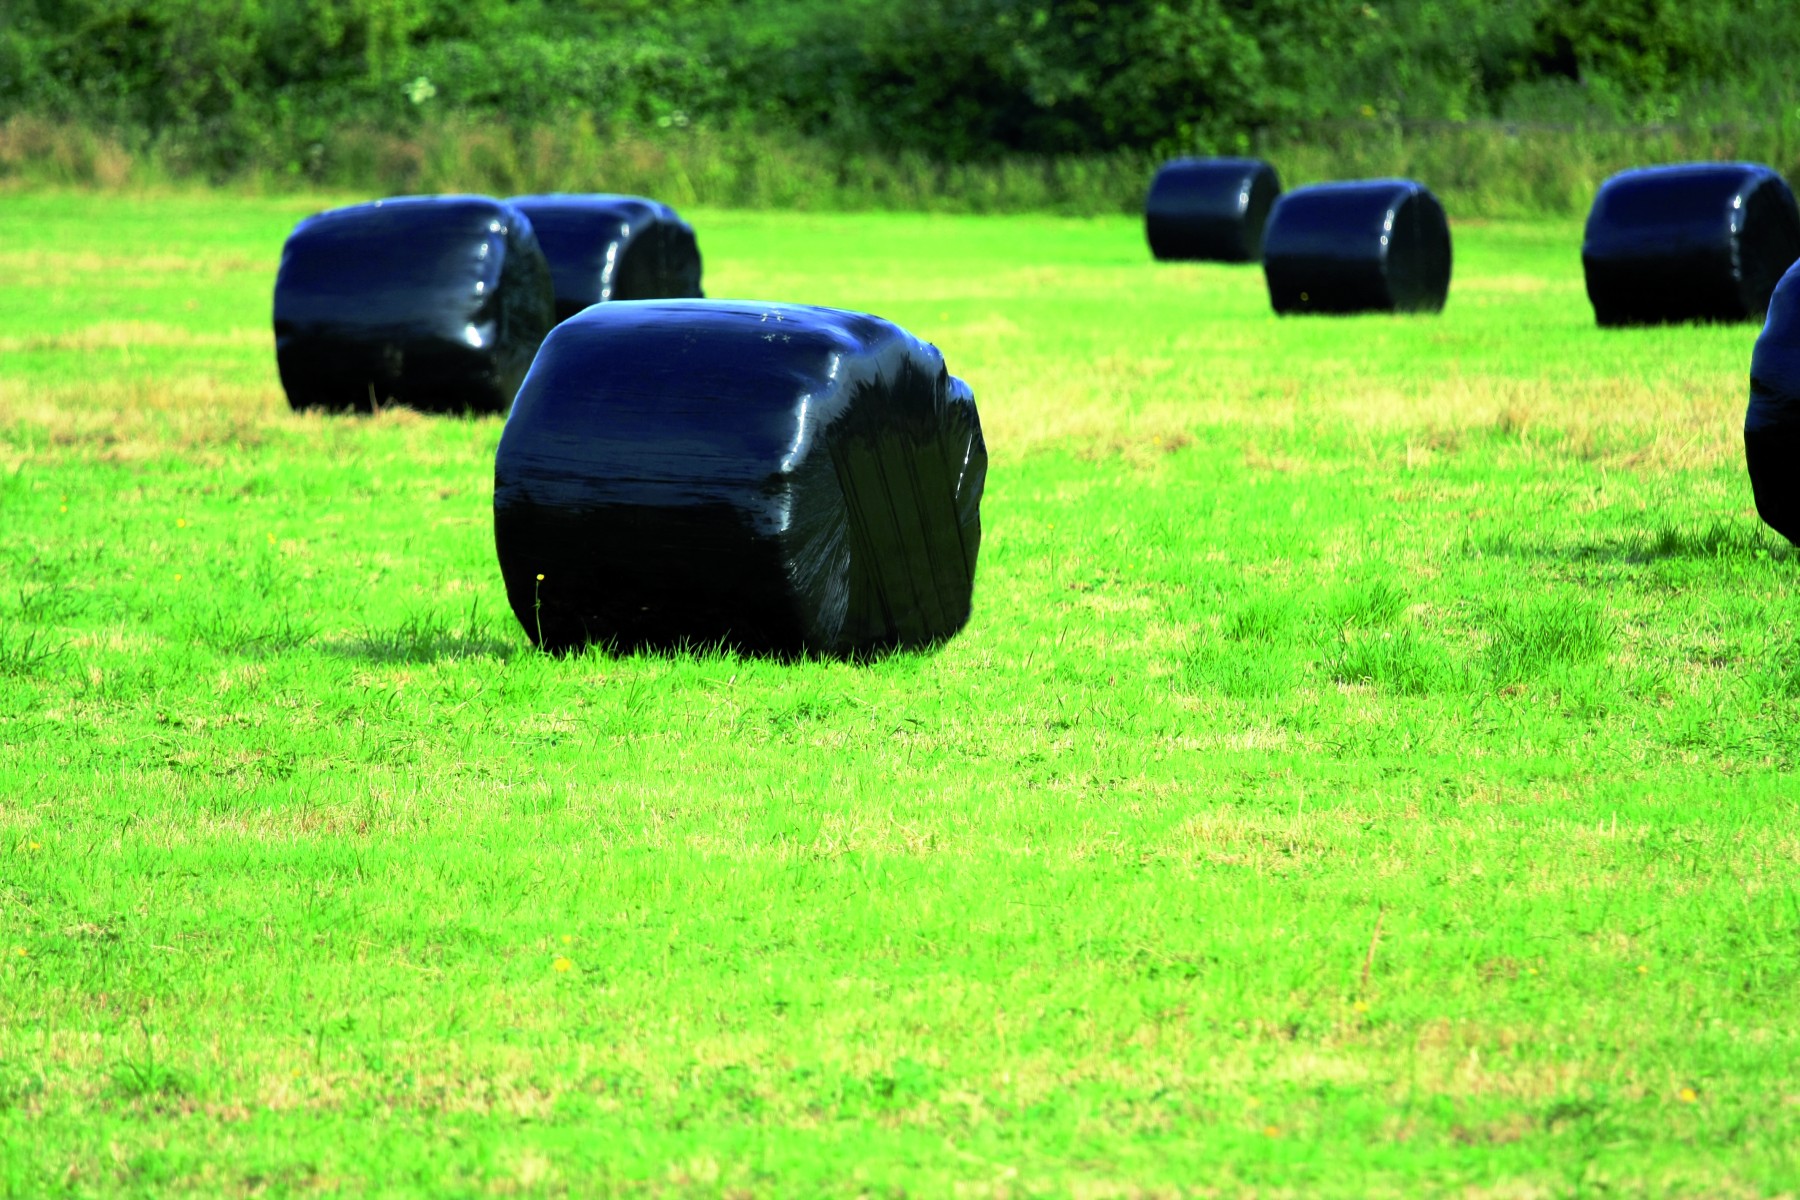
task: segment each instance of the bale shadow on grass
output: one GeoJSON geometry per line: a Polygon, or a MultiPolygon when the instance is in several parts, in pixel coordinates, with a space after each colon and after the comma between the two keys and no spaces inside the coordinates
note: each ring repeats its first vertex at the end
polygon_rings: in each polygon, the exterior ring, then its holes
{"type": "Polygon", "coordinates": [[[1649,563],[1674,559],[1719,560],[1766,558],[1775,562],[1800,562],[1800,549],[1762,524],[1740,520],[1720,519],[1705,523],[1664,523],[1640,530],[1621,531],[1610,536],[1560,539],[1505,530],[1483,538],[1468,538],[1463,545],[1465,556],[1483,555],[1568,562],[1649,563]]]}
{"type": "Polygon", "coordinates": [[[640,658],[669,661],[732,660],[790,666],[811,663],[842,663],[863,667],[928,659],[949,643],[954,634],[922,644],[893,644],[862,647],[841,654],[805,648],[775,647],[759,642],[740,641],[728,636],[670,641],[659,639],[599,639],[541,648],[531,643],[527,634],[527,644],[520,649],[530,649],[556,660],[575,660],[590,656],[618,661],[640,658]]]}
{"type": "Polygon", "coordinates": [[[590,658],[624,661],[637,658],[677,661],[735,660],[768,662],[788,666],[811,662],[846,662],[865,667],[934,654],[948,638],[923,647],[896,646],[871,649],[848,656],[741,646],[727,639],[685,641],[669,644],[644,642],[628,644],[599,640],[540,650],[523,631],[512,637],[481,620],[462,625],[436,614],[414,614],[393,626],[369,627],[352,637],[320,641],[320,650],[338,657],[383,664],[425,664],[442,661],[487,658],[508,662],[538,656],[559,662],[572,662],[590,658]]]}
{"type": "Polygon", "coordinates": [[[455,618],[439,613],[414,613],[392,626],[369,626],[349,638],[325,640],[320,643],[323,652],[339,657],[380,664],[427,664],[441,661],[489,658],[507,661],[532,649],[522,636],[507,637],[472,607],[466,617],[455,618]]]}
{"type": "Polygon", "coordinates": [[[212,611],[199,616],[190,626],[189,633],[194,640],[216,652],[251,657],[267,657],[303,647],[313,642],[318,632],[316,623],[283,608],[261,613],[229,610],[216,606],[212,611]]]}
{"type": "MultiPolygon", "coordinates": [[[[596,638],[539,646],[530,630],[513,621],[511,612],[492,617],[473,605],[465,612],[424,611],[408,614],[393,625],[369,625],[353,635],[322,638],[306,637],[326,654],[367,662],[420,664],[455,659],[492,658],[507,662],[538,656],[561,662],[590,658],[621,661],[639,657],[669,661],[728,659],[784,665],[829,662],[866,666],[927,660],[955,637],[954,633],[919,644],[901,642],[862,646],[844,654],[775,644],[725,635],[690,638],[596,638]]],[[[259,626],[236,640],[243,646],[288,644],[259,626]]]]}

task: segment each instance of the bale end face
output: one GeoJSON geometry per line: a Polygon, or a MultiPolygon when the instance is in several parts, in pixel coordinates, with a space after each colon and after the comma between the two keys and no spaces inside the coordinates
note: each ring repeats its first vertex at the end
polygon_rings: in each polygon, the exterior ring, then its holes
{"type": "Polygon", "coordinates": [[[1751,360],[1750,397],[1744,428],[1746,460],[1757,511],[1763,522],[1792,542],[1800,545],[1800,264],[1789,269],[1771,295],[1765,326],[1756,343],[1751,360]]]}
{"type": "Polygon", "coordinates": [[[366,412],[392,403],[430,412],[503,412],[512,400],[553,317],[549,268],[527,219],[515,209],[484,196],[400,197],[328,211],[301,221],[286,241],[274,289],[273,318],[278,368],[291,408],[366,412]]]}
{"type": "Polygon", "coordinates": [[[1439,312],[1446,302],[1452,267],[1451,235],[1443,208],[1429,189],[1407,180],[1378,180],[1314,185],[1285,193],[1275,204],[1264,239],[1264,268],[1273,308],[1279,314],[1325,313],[1329,314],[1439,312]]]}
{"type": "Polygon", "coordinates": [[[1760,319],[1767,310],[1775,283],[1800,254],[1800,211],[1785,180],[1764,165],[1742,163],[1695,163],[1635,169],[1612,176],[1598,190],[1586,223],[1582,255],[1586,288],[1599,325],[1607,327],[1704,321],[1731,322],[1760,319]]]}
{"type": "Polygon", "coordinates": [[[968,619],[980,534],[979,505],[987,458],[971,393],[948,374],[936,350],[879,318],[827,309],[692,300],[598,304],[558,327],[547,340],[504,431],[496,458],[495,525],[497,550],[511,605],[531,640],[555,652],[595,643],[621,650],[724,644],[752,654],[859,656],[894,648],[923,646],[955,634],[968,619]]]}
{"type": "Polygon", "coordinates": [[[1264,232],[1270,209],[1281,193],[1279,178],[1273,166],[1261,160],[1238,158],[1182,158],[1165,163],[1155,175],[1145,202],[1146,235],[1153,257],[1160,261],[1254,262],[1261,258],[1264,232]]]}

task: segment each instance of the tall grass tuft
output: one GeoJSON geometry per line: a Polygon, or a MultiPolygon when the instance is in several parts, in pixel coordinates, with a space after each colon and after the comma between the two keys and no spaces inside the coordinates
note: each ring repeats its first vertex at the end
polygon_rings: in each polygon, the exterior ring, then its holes
{"type": "Polygon", "coordinates": [[[506,659],[518,650],[516,641],[502,634],[491,619],[474,605],[461,620],[449,614],[435,611],[411,613],[394,625],[369,626],[351,647],[359,655],[371,661],[386,663],[428,663],[441,660],[488,657],[506,659]]]}
{"type": "Polygon", "coordinates": [[[1397,628],[1377,631],[1348,628],[1340,630],[1336,640],[1325,650],[1325,668],[1331,680],[1344,685],[1365,685],[1398,695],[1424,695],[1456,689],[1461,674],[1443,647],[1426,642],[1409,624],[1397,628]]]}
{"type": "Polygon", "coordinates": [[[1489,639],[1485,657],[1486,666],[1497,683],[1506,685],[1550,676],[1564,668],[1596,661],[1612,650],[1615,634],[1610,620],[1599,603],[1579,597],[1555,596],[1527,601],[1499,603],[1488,610],[1485,623],[1489,639]]]}
{"type": "Polygon", "coordinates": [[[43,677],[50,673],[68,649],[66,642],[54,641],[37,629],[0,626],[0,677],[34,678],[43,677]]]}

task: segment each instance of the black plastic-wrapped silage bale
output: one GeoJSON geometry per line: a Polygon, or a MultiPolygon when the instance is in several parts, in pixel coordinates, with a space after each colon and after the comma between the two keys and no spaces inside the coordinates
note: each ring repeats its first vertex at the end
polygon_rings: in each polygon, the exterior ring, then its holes
{"type": "Polygon", "coordinates": [[[832,309],[729,301],[677,300],[601,303],[560,324],[546,340],[502,433],[495,464],[495,537],[509,601],[533,642],[556,652],[594,641],[621,649],[726,644],[753,653],[849,656],[928,644],[956,633],[968,619],[980,534],[979,505],[986,472],[986,451],[973,396],[932,347],[880,318],[832,309]]]}
{"type": "Polygon", "coordinates": [[[1435,196],[1420,184],[1406,180],[1372,180],[1311,185],[1287,192],[1276,201],[1265,230],[1263,262],[1273,307],[1277,313],[1437,312],[1447,299],[1452,263],[1451,237],[1445,212],[1435,196]]]}
{"type": "Polygon", "coordinates": [[[550,270],[527,218],[508,204],[478,195],[394,198],[322,212],[301,222],[286,240],[274,290],[274,325],[279,373],[292,408],[367,411],[393,402],[429,412],[505,412],[554,318],[550,270]]]}
{"type": "Polygon", "coordinates": [[[1764,522],[1794,543],[1800,544],[1800,263],[1790,268],[1775,288],[1768,304],[1766,324],[1756,343],[1751,362],[1750,397],[1744,432],[1747,464],[1757,510],[1764,522]]]}
{"type": "Polygon", "coordinates": [[[555,288],[557,321],[564,320],[592,304],[608,301],[701,297],[702,262],[693,229],[668,206],[643,197],[603,194],[551,194],[515,197],[509,201],[529,217],[550,264],[555,288]]]}
{"type": "Polygon", "coordinates": [[[1153,257],[1159,260],[1198,260],[1251,263],[1261,257],[1265,225],[1270,211],[1282,189],[1275,169],[1264,160],[1245,158],[1180,158],[1165,163],[1155,175],[1145,202],[1146,234],[1153,257]]]}
{"type": "Polygon", "coordinates": [[[1800,254],[1800,212],[1785,179],[1766,166],[1742,163],[1696,163],[1630,170],[1611,177],[1600,187],[1586,222],[1582,254],[1587,290],[1599,325],[1609,326],[1701,320],[1738,321],[1758,319],[1766,311],[1774,285],[1800,254]]]}

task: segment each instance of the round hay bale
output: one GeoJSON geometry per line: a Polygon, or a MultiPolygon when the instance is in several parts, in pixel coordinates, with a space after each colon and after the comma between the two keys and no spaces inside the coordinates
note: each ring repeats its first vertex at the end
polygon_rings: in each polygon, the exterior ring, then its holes
{"type": "Polygon", "coordinates": [[[550,270],[527,219],[517,209],[491,198],[472,196],[395,197],[323,212],[301,221],[286,240],[274,290],[274,327],[279,374],[292,408],[369,411],[393,403],[428,412],[505,412],[554,318],[550,270]]]}
{"type": "Polygon", "coordinates": [[[985,444],[971,390],[948,373],[937,349],[877,317],[823,308],[733,301],[669,300],[597,304],[558,326],[545,341],[503,431],[495,462],[495,537],[510,604],[532,641],[554,652],[596,642],[618,650],[725,644],[753,654],[851,656],[930,644],[955,634],[968,619],[980,534],[979,505],[986,472],[985,444]]]}
{"type": "Polygon", "coordinates": [[[1774,289],[1767,307],[1767,320],[1752,354],[1750,377],[1750,398],[1744,429],[1746,457],[1757,511],[1764,522],[1792,542],[1800,545],[1800,263],[1790,268],[1774,289]]]}
{"type": "Polygon", "coordinates": [[[1165,163],[1155,175],[1145,202],[1146,232],[1151,252],[1156,260],[1197,260],[1251,263],[1261,258],[1265,223],[1282,187],[1274,167],[1263,160],[1250,158],[1181,158],[1165,163]]]}
{"type": "Polygon", "coordinates": [[[1451,236],[1443,207],[1423,185],[1407,180],[1372,180],[1311,185],[1286,193],[1275,204],[1264,235],[1264,267],[1273,307],[1277,313],[1438,312],[1446,301],[1452,266],[1451,236]]]}
{"type": "Polygon", "coordinates": [[[1692,321],[1739,321],[1759,319],[1767,309],[1773,287],[1800,254],[1800,210],[1786,181],[1769,167],[1747,163],[1694,163],[1629,170],[1607,179],[1597,193],[1586,223],[1582,255],[1587,290],[1599,326],[1611,326],[1692,321]]]}
{"type": "Polygon", "coordinates": [[[556,298],[556,318],[560,322],[596,302],[701,297],[702,262],[694,232],[669,206],[643,197],[605,194],[552,194],[516,197],[508,201],[529,216],[550,265],[556,298]]]}

